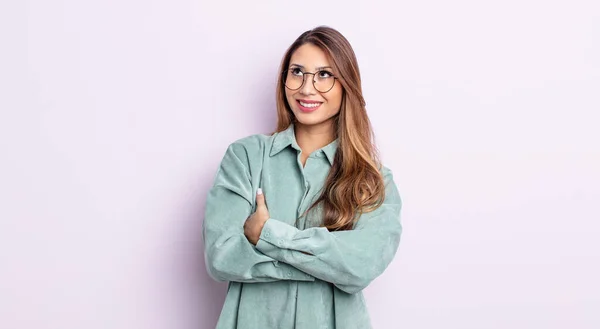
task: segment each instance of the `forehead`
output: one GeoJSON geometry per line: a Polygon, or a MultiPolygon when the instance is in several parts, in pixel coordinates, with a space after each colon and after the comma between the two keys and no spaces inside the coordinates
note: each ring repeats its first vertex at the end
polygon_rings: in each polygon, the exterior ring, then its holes
{"type": "Polygon", "coordinates": [[[303,66],[306,70],[314,70],[318,68],[323,67],[332,66],[327,55],[322,49],[310,43],[306,43],[294,51],[290,59],[290,65],[295,64],[303,66]]]}

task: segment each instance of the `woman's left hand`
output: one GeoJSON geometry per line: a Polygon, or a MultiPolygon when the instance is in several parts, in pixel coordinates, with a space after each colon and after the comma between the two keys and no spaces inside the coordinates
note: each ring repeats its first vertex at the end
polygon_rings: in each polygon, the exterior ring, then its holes
{"type": "Polygon", "coordinates": [[[256,211],[245,221],[244,226],[244,233],[250,243],[254,245],[258,242],[263,227],[265,223],[270,217],[265,201],[264,195],[259,187],[257,192],[256,199],[256,211]]]}

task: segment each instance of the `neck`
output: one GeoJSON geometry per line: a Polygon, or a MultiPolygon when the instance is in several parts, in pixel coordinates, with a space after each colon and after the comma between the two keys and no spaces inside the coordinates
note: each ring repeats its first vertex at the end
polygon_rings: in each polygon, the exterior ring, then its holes
{"type": "Polygon", "coordinates": [[[298,122],[294,126],[296,140],[303,153],[308,154],[329,144],[335,140],[335,134],[333,122],[328,122],[317,125],[304,125],[298,122]]]}

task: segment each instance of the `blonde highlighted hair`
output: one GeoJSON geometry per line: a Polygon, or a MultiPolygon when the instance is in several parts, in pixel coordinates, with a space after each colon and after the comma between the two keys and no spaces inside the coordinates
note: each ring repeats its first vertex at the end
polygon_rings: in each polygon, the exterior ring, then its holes
{"type": "Polygon", "coordinates": [[[295,119],[286,98],[282,72],[288,68],[292,54],[301,46],[307,43],[315,45],[326,53],[343,89],[341,108],[334,121],[335,134],[338,139],[338,148],[331,169],[325,182],[322,193],[307,212],[322,202],[323,225],[331,231],[352,229],[361,213],[372,211],[380,206],[384,200],[385,188],[383,178],[380,172],[381,166],[377,149],[374,142],[374,135],[366,110],[362,91],[360,74],[355,54],[348,40],[335,29],[325,26],[319,26],[300,35],[287,50],[281,62],[276,94],[276,100],[278,120],[276,132],[284,131],[295,119]]]}

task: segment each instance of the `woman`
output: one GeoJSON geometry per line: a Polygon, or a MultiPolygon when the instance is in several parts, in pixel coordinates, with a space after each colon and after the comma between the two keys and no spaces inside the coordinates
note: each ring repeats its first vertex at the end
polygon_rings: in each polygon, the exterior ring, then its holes
{"type": "Polygon", "coordinates": [[[386,269],[397,251],[402,229],[400,222],[401,200],[390,170],[379,163],[361,89],[360,74],[354,53],[348,41],[337,30],[321,26],[303,33],[288,49],[282,61],[277,88],[278,129],[271,135],[253,135],[234,142],[227,149],[207,198],[203,231],[207,271],[217,281],[229,281],[226,299],[217,325],[218,329],[316,329],[331,328],[346,329],[371,327],[362,290],[386,269]]]}

